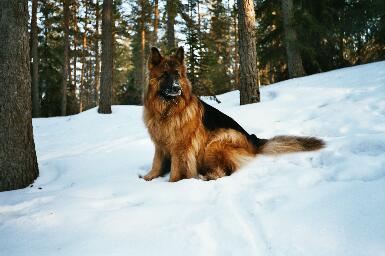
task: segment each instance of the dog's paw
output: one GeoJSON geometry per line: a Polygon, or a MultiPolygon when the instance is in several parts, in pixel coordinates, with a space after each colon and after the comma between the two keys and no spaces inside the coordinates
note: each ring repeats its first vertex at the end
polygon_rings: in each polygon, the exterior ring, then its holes
{"type": "Polygon", "coordinates": [[[139,174],[139,178],[143,179],[147,181],[150,181],[154,179],[155,178],[157,178],[155,176],[148,174],[144,176],[140,175],[139,174]]]}
{"type": "Polygon", "coordinates": [[[198,179],[200,179],[204,181],[208,181],[209,180],[206,176],[199,174],[198,177],[198,179]]]}

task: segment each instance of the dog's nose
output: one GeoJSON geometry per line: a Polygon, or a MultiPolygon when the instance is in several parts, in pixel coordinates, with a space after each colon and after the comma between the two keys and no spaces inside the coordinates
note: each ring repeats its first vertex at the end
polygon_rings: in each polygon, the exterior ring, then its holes
{"type": "Polygon", "coordinates": [[[175,80],[172,84],[171,89],[175,91],[180,89],[181,88],[179,82],[178,84],[175,80]]]}

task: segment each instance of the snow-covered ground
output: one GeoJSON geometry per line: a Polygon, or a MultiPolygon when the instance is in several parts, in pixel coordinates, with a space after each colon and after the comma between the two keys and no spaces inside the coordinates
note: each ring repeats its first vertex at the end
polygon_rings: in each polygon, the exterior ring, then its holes
{"type": "Polygon", "coordinates": [[[238,92],[232,92],[219,96],[222,104],[210,103],[236,119],[248,131],[265,138],[281,134],[323,137],[328,146],[320,152],[294,154],[277,157],[260,156],[234,175],[210,182],[192,179],[173,183],[167,183],[167,177],[147,182],[138,178],[138,174],[145,174],[150,167],[154,149],[141,120],[141,106],[113,106],[113,115],[98,115],[95,109],[70,117],[33,120],[40,171],[40,176],[31,188],[0,193],[0,255],[8,256],[19,255],[206,255],[265,255],[288,256],[347,255],[378,256],[385,255],[385,61],[282,82],[262,89],[262,103],[238,107],[238,92]]]}

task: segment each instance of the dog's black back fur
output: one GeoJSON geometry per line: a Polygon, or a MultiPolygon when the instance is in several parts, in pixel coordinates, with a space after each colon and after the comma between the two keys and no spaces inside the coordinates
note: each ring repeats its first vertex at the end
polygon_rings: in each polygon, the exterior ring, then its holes
{"type": "Polygon", "coordinates": [[[256,135],[252,134],[251,135],[243,129],[243,127],[238,124],[235,120],[208,104],[201,100],[200,101],[203,106],[204,110],[204,114],[202,120],[204,125],[208,130],[212,131],[223,128],[226,129],[232,129],[237,131],[245,135],[250,142],[257,148],[258,148],[268,141],[265,139],[259,139],[256,135]]]}

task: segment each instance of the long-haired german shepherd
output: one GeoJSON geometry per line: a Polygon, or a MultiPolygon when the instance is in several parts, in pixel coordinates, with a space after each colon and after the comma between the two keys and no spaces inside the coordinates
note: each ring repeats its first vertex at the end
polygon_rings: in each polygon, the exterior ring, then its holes
{"type": "Polygon", "coordinates": [[[193,95],[191,85],[186,75],[186,68],[184,62],[184,51],[181,46],[173,56],[162,56],[157,48],[152,48],[148,62],[149,76],[148,86],[144,93],[144,111],[143,116],[145,124],[155,145],[155,153],[151,170],[148,174],[142,177],[146,180],[151,180],[170,172],[170,181],[174,182],[187,178],[201,178],[205,180],[216,179],[231,174],[240,168],[245,162],[258,154],[276,154],[305,151],[311,151],[320,149],[325,145],[322,140],[311,137],[279,136],[269,139],[259,139],[253,134],[249,134],[233,119],[193,95]]]}

